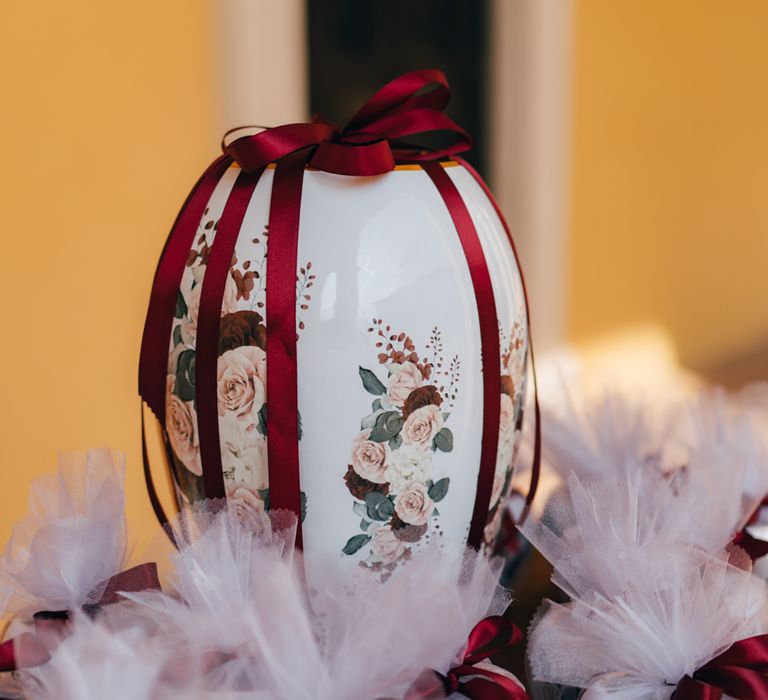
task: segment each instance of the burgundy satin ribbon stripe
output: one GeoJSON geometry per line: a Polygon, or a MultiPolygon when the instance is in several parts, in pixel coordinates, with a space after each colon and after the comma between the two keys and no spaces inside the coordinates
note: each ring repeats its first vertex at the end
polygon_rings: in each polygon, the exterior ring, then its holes
{"type": "MultiPolygon", "coordinates": [[[[165,407],[166,377],[168,370],[168,351],[170,346],[171,332],[179,290],[189,251],[192,246],[201,220],[213,192],[220,179],[232,163],[231,157],[224,155],[216,159],[206,170],[191,191],[178,214],[161,254],[155,273],[142,339],[139,364],[139,394],[163,426],[165,419],[165,407]]],[[[151,505],[160,524],[165,527],[168,520],[154,485],[147,448],[144,412],[141,406],[141,432],[143,469],[151,505]]]]}
{"type": "Polygon", "coordinates": [[[211,164],[193,188],[181,209],[167,239],[156,270],[142,339],[139,366],[139,393],[161,423],[165,422],[165,389],[171,333],[178,293],[189,252],[210,197],[221,177],[232,163],[232,158],[224,154],[211,164]]]}
{"type": "MultiPolygon", "coordinates": [[[[112,577],[108,580],[102,593],[96,603],[83,606],[83,610],[89,613],[95,612],[101,607],[116,603],[121,601],[120,592],[137,592],[161,589],[156,563],[150,562],[135,566],[112,577]]],[[[0,644],[0,672],[9,672],[18,669],[14,637],[0,644]]],[[[45,612],[35,614],[44,618],[53,617],[64,622],[68,619],[67,611],[45,612]]],[[[40,658],[39,664],[47,660],[43,654],[40,658]]],[[[24,633],[31,637],[35,637],[30,633],[24,633]]]]}
{"type": "Polygon", "coordinates": [[[720,700],[724,694],[740,700],[768,700],[768,633],[737,641],[730,647],[696,671],[692,676],[685,676],[679,683],[674,695],[674,700],[720,700]]]}
{"type": "Polygon", "coordinates": [[[199,443],[205,493],[207,498],[224,498],[225,490],[220,448],[217,384],[217,370],[220,322],[223,298],[235,246],[246,211],[264,168],[248,173],[240,172],[230,193],[219,221],[208,258],[202,283],[197,325],[195,365],[195,384],[199,443]]]}
{"type": "Polygon", "coordinates": [[[270,509],[289,509],[298,515],[296,546],[302,547],[298,415],[297,340],[296,317],[296,276],[301,200],[307,152],[299,151],[279,161],[276,167],[272,189],[269,216],[269,243],[266,294],[267,364],[267,439],[270,509]]]}
{"type": "Polygon", "coordinates": [[[531,475],[529,487],[525,502],[525,507],[518,522],[522,524],[526,519],[538,488],[540,478],[542,441],[541,436],[541,414],[538,396],[538,386],[531,328],[531,317],[529,300],[525,278],[516,246],[509,226],[495,198],[487,185],[474,167],[458,156],[454,159],[470,173],[481,188],[492,205],[503,227],[513,252],[520,276],[526,312],[528,343],[529,347],[534,394],[534,451],[531,468],[531,475]]]}
{"type": "Polygon", "coordinates": [[[475,499],[467,544],[478,549],[482,543],[490,504],[498,451],[501,391],[501,363],[497,312],[490,274],[483,250],[473,221],[459,191],[440,163],[426,163],[421,166],[432,181],[446,206],[456,229],[464,252],[473,286],[478,314],[481,344],[483,395],[483,412],[480,462],[475,499]]]}
{"type": "Polygon", "coordinates": [[[500,616],[491,616],[480,621],[470,633],[466,650],[461,664],[450,669],[444,678],[445,689],[447,693],[459,692],[472,700],[529,700],[526,691],[514,681],[506,676],[475,665],[506,649],[519,643],[522,639],[522,632],[508,620],[500,616]]]}

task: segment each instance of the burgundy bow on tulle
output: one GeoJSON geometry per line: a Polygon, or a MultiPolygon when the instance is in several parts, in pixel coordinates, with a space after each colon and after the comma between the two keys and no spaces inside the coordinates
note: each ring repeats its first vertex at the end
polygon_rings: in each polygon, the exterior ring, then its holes
{"type": "MultiPolygon", "coordinates": [[[[157,590],[161,588],[155,563],[146,563],[131,568],[115,575],[108,580],[103,592],[96,603],[86,605],[82,608],[91,615],[101,607],[119,602],[121,592],[139,592],[149,590],[157,590]]],[[[0,673],[17,670],[17,660],[16,640],[12,638],[0,644],[0,673]]],[[[68,611],[42,611],[34,615],[36,624],[44,624],[51,619],[59,624],[65,623],[69,616],[68,611]]],[[[38,657],[34,660],[27,659],[24,665],[29,666],[45,662],[48,657],[43,645],[38,643],[36,651],[38,657]]]]}
{"type": "Polygon", "coordinates": [[[720,700],[725,693],[732,698],[755,700],[768,700],[768,633],[738,641],[725,651],[704,665],[691,676],[685,676],[679,683],[674,695],[674,700],[720,700]]]}
{"type": "Polygon", "coordinates": [[[528,700],[528,696],[524,689],[509,677],[475,665],[476,664],[522,641],[522,632],[508,620],[500,616],[491,616],[480,621],[470,633],[462,663],[450,669],[444,679],[446,693],[460,692],[473,700],[528,700]]]}
{"type": "Polygon", "coordinates": [[[411,685],[402,700],[442,700],[458,691],[471,700],[530,700],[524,689],[508,676],[476,664],[522,641],[522,633],[514,624],[500,616],[491,616],[480,621],[470,632],[465,650],[460,664],[451,668],[445,676],[437,672],[426,669],[411,685]]]}
{"type": "Polygon", "coordinates": [[[251,172],[293,153],[310,147],[314,149],[305,161],[313,168],[337,174],[366,176],[383,174],[394,169],[396,163],[434,160],[464,152],[471,147],[471,137],[442,112],[451,98],[447,78],[441,71],[428,69],[413,71],[394,79],[375,93],[341,130],[319,119],[309,123],[294,123],[267,129],[257,134],[240,137],[223,146],[225,152],[237,162],[244,171],[251,172]],[[454,136],[453,142],[440,149],[427,148],[404,139],[435,132],[445,132],[454,136]],[[432,85],[430,92],[422,91],[432,85]]]}

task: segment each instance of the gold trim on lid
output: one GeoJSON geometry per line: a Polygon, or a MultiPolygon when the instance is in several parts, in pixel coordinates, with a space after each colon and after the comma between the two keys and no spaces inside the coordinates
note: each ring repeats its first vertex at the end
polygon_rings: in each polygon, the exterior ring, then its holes
{"type": "MultiPolygon", "coordinates": [[[[422,169],[420,164],[413,163],[411,164],[406,164],[396,165],[394,171],[410,171],[422,169]]],[[[440,163],[444,168],[460,166],[458,162],[451,160],[447,161],[444,161],[440,163]]],[[[266,166],[266,169],[275,169],[276,165],[275,163],[271,163],[266,166]]],[[[309,166],[305,166],[305,170],[316,171],[316,169],[309,166]]],[[[232,167],[240,168],[240,166],[235,162],[233,162],[232,167]]]]}

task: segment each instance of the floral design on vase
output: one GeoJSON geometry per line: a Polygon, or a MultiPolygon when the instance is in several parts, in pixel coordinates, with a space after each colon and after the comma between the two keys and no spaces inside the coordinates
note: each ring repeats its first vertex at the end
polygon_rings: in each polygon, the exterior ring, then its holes
{"type": "Polygon", "coordinates": [[[352,510],[360,519],[360,533],[351,536],[342,549],[343,554],[352,555],[367,547],[367,557],[360,563],[388,577],[401,560],[410,558],[412,548],[432,531],[439,532],[437,504],[448,495],[450,477],[439,475],[433,464],[438,452],[450,452],[453,448],[453,434],[446,425],[457,395],[460,378],[460,362],[458,356],[445,364],[440,330],[435,327],[425,348],[429,356],[420,358],[410,337],[404,332],[396,333],[380,319],[374,319],[368,332],[374,334],[379,364],[386,369],[386,379],[382,380],[373,370],[360,367],[359,374],[363,388],[374,397],[370,414],[362,419],[360,433],[353,439],[350,463],[343,478],[354,500],[352,510]]]}
{"type": "Polygon", "coordinates": [[[496,466],[487,522],[484,531],[484,547],[491,549],[495,547],[507,498],[510,491],[515,462],[521,439],[526,372],[527,347],[524,323],[515,321],[508,336],[500,327],[501,365],[501,396],[499,437],[496,466]]]}
{"type": "MultiPolygon", "coordinates": [[[[269,507],[267,444],[266,326],[263,314],[266,292],[264,277],[267,254],[268,227],[264,226],[262,236],[250,240],[252,256],[241,262],[233,255],[223,297],[219,330],[217,372],[217,398],[222,466],[227,502],[242,520],[258,521],[269,507]]],[[[187,261],[192,280],[188,292],[180,291],[177,300],[167,383],[166,427],[178,490],[185,502],[205,498],[197,428],[197,410],[195,386],[195,354],[197,319],[205,269],[218,222],[209,218],[207,209],[187,261]]],[[[297,314],[308,309],[315,277],[310,261],[297,274],[297,314]]],[[[305,515],[306,497],[301,493],[302,519],[305,515]]],[[[298,321],[296,329],[304,329],[304,321],[298,321]]]]}

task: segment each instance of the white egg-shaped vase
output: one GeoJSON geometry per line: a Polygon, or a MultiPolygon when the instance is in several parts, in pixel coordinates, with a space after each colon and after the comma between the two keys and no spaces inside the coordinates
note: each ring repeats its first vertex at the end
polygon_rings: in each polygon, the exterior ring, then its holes
{"type": "MultiPolygon", "coordinates": [[[[296,290],[299,451],[303,546],[307,555],[343,558],[386,572],[434,539],[460,552],[466,543],[476,497],[483,430],[483,380],[478,302],[465,253],[446,204],[425,170],[420,165],[402,165],[387,173],[370,177],[346,176],[305,168],[301,195],[296,290]]],[[[266,340],[266,289],[270,247],[269,214],[275,167],[264,169],[245,208],[225,282],[217,338],[202,340],[216,344],[216,404],[223,485],[228,502],[245,518],[269,508],[270,478],[267,447],[269,357],[266,340]]],[[[499,436],[492,492],[483,524],[485,546],[494,542],[507,496],[522,422],[528,340],[526,308],[520,271],[504,226],[483,188],[462,164],[449,160],[440,164],[460,194],[475,226],[490,277],[497,312],[501,383],[499,436]]],[[[201,411],[196,353],[200,343],[198,317],[221,218],[241,168],[231,163],[217,179],[188,252],[178,291],[168,356],[164,423],[179,507],[206,497],[205,462],[197,418],[201,411]]]]}

